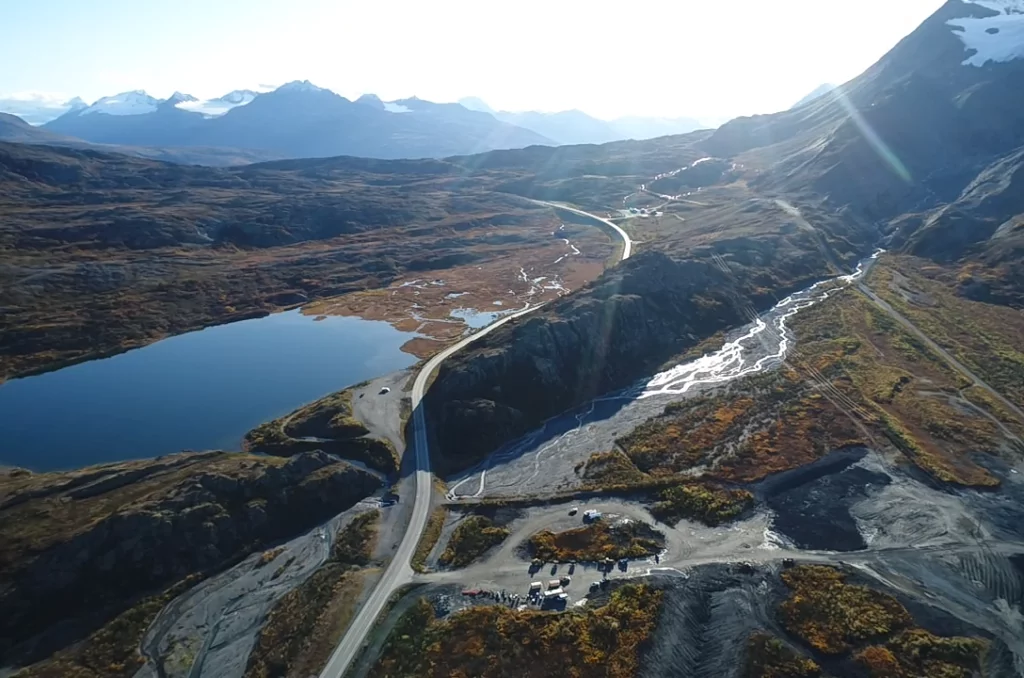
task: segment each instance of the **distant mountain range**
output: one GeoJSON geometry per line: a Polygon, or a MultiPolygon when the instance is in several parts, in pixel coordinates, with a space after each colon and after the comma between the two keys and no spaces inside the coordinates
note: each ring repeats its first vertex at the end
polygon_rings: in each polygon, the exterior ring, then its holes
{"type": "Polygon", "coordinates": [[[306,81],[295,81],[268,92],[239,89],[214,99],[202,100],[181,91],[161,100],[140,89],[106,96],[90,104],[77,97],[61,103],[51,99],[0,99],[0,109],[36,126],[36,132],[7,118],[0,128],[0,140],[81,146],[101,143],[106,149],[169,160],[218,165],[248,157],[256,160],[350,155],[377,158],[442,157],[538,145],[597,144],[629,139],[639,140],[689,132],[703,127],[697,119],[628,117],[606,122],[577,110],[554,113],[494,111],[479,98],[467,98],[458,103],[438,104],[413,97],[387,102],[370,93],[353,101],[306,81]]]}
{"type": "Polygon", "coordinates": [[[31,125],[40,125],[50,121],[71,110],[84,108],[89,105],[79,97],[68,100],[57,99],[43,95],[30,95],[20,97],[0,98],[0,112],[18,117],[31,125]]]}
{"type": "Polygon", "coordinates": [[[213,100],[203,101],[178,91],[168,99],[157,99],[140,90],[104,97],[89,106],[76,106],[42,126],[45,130],[92,143],[165,148],[217,147],[237,149],[294,158],[351,155],[376,158],[435,157],[556,143],[545,136],[455,104],[436,104],[414,98],[385,103],[370,95],[355,102],[306,81],[294,81],[265,94],[240,89],[213,100]]]}
{"type": "Polygon", "coordinates": [[[214,147],[183,147],[179,148],[152,146],[138,146],[92,143],[76,138],[59,134],[41,127],[28,124],[26,121],[14,115],[0,113],[0,142],[9,142],[55,146],[111,152],[181,164],[215,166],[231,166],[278,159],[283,159],[282,155],[251,150],[218,148],[214,147]]]}
{"type": "Polygon", "coordinates": [[[595,118],[579,110],[571,110],[552,113],[495,111],[479,97],[466,97],[458,102],[467,108],[490,114],[501,121],[531,130],[561,144],[598,144],[628,139],[643,140],[664,136],[687,133],[708,127],[692,117],[666,118],[631,116],[608,121],[595,118]]]}

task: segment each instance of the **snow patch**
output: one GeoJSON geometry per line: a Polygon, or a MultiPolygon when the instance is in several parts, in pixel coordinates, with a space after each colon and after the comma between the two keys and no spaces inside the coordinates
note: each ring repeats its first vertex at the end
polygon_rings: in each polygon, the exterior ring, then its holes
{"type": "Polygon", "coordinates": [[[85,115],[97,113],[119,116],[141,115],[155,112],[160,101],[150,96],[144,90],[136,90],[102,98],[83,110],[79,115],[85,115]]]}
{"type": "Polygon", "coordinates": [[[219,98],[200,101],[193,98],[189,101],[182,101],[175,104],[176,108],[187,111],[199,113],[208,118],[217,117],[223,115],[234,108],[246,105],[255,99],[257,93],[250,90],[235,90],[219,98]]]}
{"type": "Polygon", "coordinates": [[[998,12],[998,15],[983,18],[971,17],[949,20],[946,24],[958,30],[954,31],[967,49],[976,51],[962,63],[966,66],[982,67],[990,62],[1001,63],[1024,58],[1024,0],[965,0],[968,2],[998,12]]]}
{"type": "Polygon", "coordinates": [[[411,109],[403,105],[395,103],[390,102],[386,102],[383,104],[385,110],[392,113],[410,113],[413,111],[411,109]]]}

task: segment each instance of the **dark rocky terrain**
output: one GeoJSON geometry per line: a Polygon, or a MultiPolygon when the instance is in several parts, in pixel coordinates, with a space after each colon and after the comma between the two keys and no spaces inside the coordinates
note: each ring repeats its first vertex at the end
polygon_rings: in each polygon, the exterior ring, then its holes
{"type": "Polygon", "coordinates": [[[540,421],[643,376],[694,343],[695,338],[744,322],[733,301],[738,292],[733,281],[720,269],[705,262],[677,262],[658,252],[634,257],[580,293],[554,303],[537,314],[509,323],[443,365],[425,403],[442,449],[455,451],[448,470],[460,470],[478,461],[480,455],[535,426],[540,421]]]}
{"type": "Polygon", "coordinates": [[[226,453],[186,454],[91,468],[72,472],[35,475],[21,471],[6,471],[0,478],[0,606],[4,611],[0,664],[26,664],[82,638],[136,604],[143,596],[161,591],[186,578],[211,574],[253,552],[309,529],[343,511],[381,487],[378,478],[319,452],[306,452],[287,460],[226,453]]]}

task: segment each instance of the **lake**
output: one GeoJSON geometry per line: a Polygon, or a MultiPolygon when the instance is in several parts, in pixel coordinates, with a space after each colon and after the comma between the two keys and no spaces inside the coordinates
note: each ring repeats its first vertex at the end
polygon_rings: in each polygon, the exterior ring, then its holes
{"type": "Polygon", "coordinates": [[[132,351],[35,376],[12,380],[0,385],[0,464],[40,471],[74,468],[100,463],[152,457],[188,449],[239,449],[242,436],[251,428],[334,391],[414,364],[418,359],[399,348],[416,335],[400,332],[385,322],[331,316],[318,322],[296,310],[175,336],[132,351]]]}

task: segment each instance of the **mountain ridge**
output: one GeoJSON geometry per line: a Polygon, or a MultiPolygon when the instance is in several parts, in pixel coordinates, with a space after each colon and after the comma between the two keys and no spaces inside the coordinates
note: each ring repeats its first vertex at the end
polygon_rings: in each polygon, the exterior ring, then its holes
{"type": "Polygon", "coordinates": [[[544,136],[453,104],[436,104],[413,98],[391,103],[416,112],[411,115],[394,115],[396,109],[369,105],[368,97],[355,102],[305,80],[289,82],[273,91],[260,94],[238,90],[222,97],[220,102],[202,102],[178,93],[168,100],[157,100],[140,90],[103,98],[85,109],[72,110],[42,126],[47,130],[93,143],[180,148],[197,147],[224,147],[270,153],[283,157],[324,157],[347,155],[385,158],[436,157],[553,143],[544,136]]]}

